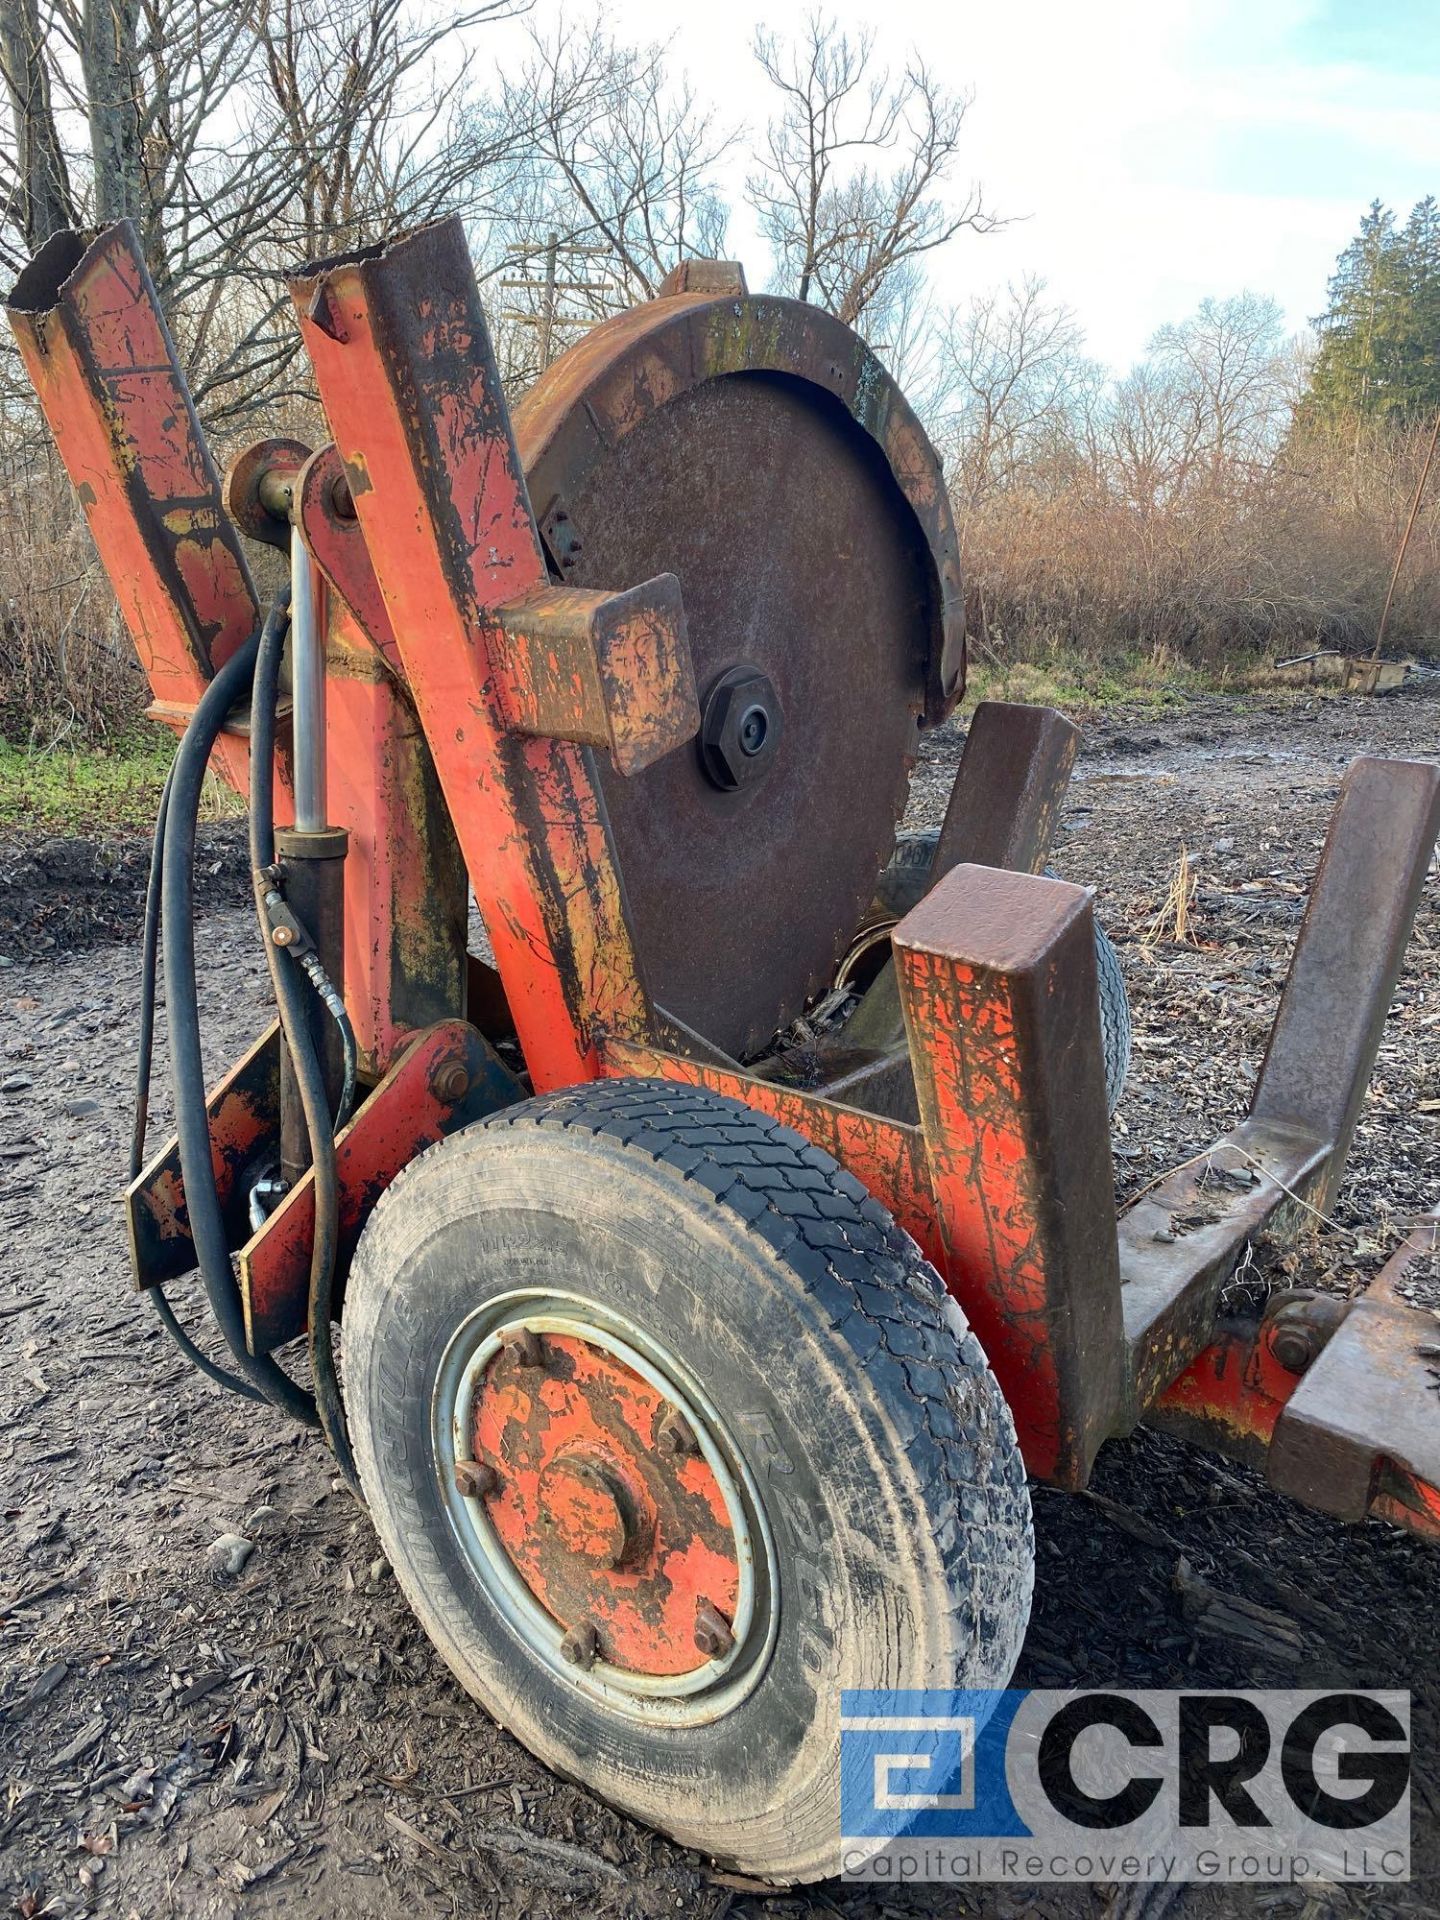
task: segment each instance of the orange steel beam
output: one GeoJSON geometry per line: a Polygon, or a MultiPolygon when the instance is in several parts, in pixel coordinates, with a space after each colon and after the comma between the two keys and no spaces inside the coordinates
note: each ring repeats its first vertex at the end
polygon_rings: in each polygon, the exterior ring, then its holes
{"type": "Polygon", "coordinates": [[[346,605],[330,597],[327,670],[328,818],[349,833],[344,876],[344,991],[357,1039],[362,1075],[378,1079],[411,1033],[465,1013],[468,892],[463,864],[423,729],[404,691],[360,636],[346,605]]]}
{"type": "MultiPolygon", "coordinates": [[[[523,1090],[477,1031],[461,1020],[445,1020],[411,1038],[386,1075],[336,1139],[336,1168],[340,1200],[336,1279],[338,1300],[363,1224],[382,1193],[402,1167],[431,1144],[522,1097],[523,1090]]],[[[268,1352],[303,1333],[307,1323],[310,1255],[313,1240],[315,1200],[313,1170],[307,1170],[261,1227],[240,1250],[239,1275],[247,1342],[252,1353],[268,1352]]]]}
{"type": "MultiPolygon", "coordinates": [[[[8,302],[8,318],[64,465],[76,491],[155,696],[155,716],[182,727],[213,672],[253,631],[259,619],[256,598],[237,535],[222,509],[220,484],[132,226],[123,221],[93,236],[66,232],[53,236],[18,280],[8,302]]],[[[244,749],[233,739],[221,745],[231,777],[243,778],[244,749]]]]}
{"type": "MultiPolygon", "coordinates": [[[[548,584],[544,559],[515,449],[462,224],[453,218],[387,247],[308,266],[292,282],[293,297],[360,524],[492,944],[534,1085],[540,1090],[594,1077],[601,1036],[648,1037],[652,1014],[625,911],[604,807],[587,752],[571,742],[516,734],[505,704],[506,658],[500,608],[548,584]]],[[[674,690],[648,684],[639,693],[660,700],[674,690]]]]}
{"type": "Polygon", "coordinates": [[[894,931],[893,941],[921,1120],[944,1246],[946,1276],[1007,1394],[1029,1470],[1055,1484],[1080,1486],[1115,1420],[1122,1392],[1123,1324],[1090,894],[1062,881],[962,864],[952,869],[894,931]]]}

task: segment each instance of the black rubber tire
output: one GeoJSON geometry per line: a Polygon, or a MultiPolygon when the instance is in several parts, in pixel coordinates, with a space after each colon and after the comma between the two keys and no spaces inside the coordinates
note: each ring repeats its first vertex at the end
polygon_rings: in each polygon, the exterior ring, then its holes
{"type": "Polygon", "coordinates": [[[838,1758],[841,1688],[1000,1687],[1010,1678],[1027,1622],[1034,1556],[1028,1492],[1011,1416],[977,1343],[918,1249],[856,1180],[798,1134],[740,1103],[668,1082],[604,1082],[522,1103],[431,1148],[403,1171],[380,1200],[363,1235],[348,1284],[345,1326],[347,1387],[361,1479],[379,1537],[420,1620],[463,1686],[549,1765],[673,1837],[741,1870],[787,1883],[838,1871],[838,1758]],[[641,1324],[687,1367],[728,1423],[724,1439],[754,1479],[773,1534],[779,1590],[773,1647],[750,1694],[709,1724],[652,1727],[589,1697],[510,1628],[455,1541],[437,1484],[429,1408],[442,1353],[458,1325],[487,1297],[554,1281],[558,1271],[587,1302],[641,1324]]]}
{"type": "MultiPolygon", "coordinates": [[[[1123,970],[1117,950],[1096,919],[1095,946],[1108,1111],[1113,1116],[1124,1089],[1132,1052],[1132,1022],[1123,970]]],[[[900,833],[890,863],[882,875],[866,920],[870,922],[903,918],[926,894],[938,836],[937,828],[900,833]]]]}

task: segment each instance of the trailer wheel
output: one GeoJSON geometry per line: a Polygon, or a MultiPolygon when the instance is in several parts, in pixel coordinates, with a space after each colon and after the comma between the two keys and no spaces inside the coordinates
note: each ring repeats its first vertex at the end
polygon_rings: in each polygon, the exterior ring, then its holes
{"type": "MultiPolygon", "coordinates": [[[[1097,919],[1094,924],[1096,960],[1108,1110],[1113,1117],[1125,1084],[1132,1051],[1132,1022],[1124,975],[1117,950],[1097,919]]],[[[897,836],[894,853],[879,881],[866,924],[902,919],[925,895],[938,838],[938,829],[907,831],[897,836]]]]}
{"type": "Polygon", "coordinates": [[[1034,1561],[1028,1494],[1010,1415],[979,1347],[916,1247],[854,1178],[796,1133],[737,1102],[672,1083],[605,1082],[523,1103],[426,1151],[396,1179],[371,1215],[350,1276],[344,1324],[347,1385],[359,1469],[375,1527],[410,1603],[462,1685],[552,1767],[683,1842],[744,1870],[785,1882],[836,1872],[841,1689],[1003,1686],[1026,1628],[1034,1561]]]}

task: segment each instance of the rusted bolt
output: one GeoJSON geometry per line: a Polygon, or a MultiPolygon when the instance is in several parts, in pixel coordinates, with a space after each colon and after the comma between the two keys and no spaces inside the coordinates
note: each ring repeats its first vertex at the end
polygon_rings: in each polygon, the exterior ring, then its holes
{"type": "Polygon", "coordinates": [[[561,1644],[561,1653],[566,1662],[583,1670],[589,1670],[593,1665],[599,1652],[599,1633],[593,1621],[586,1617],[578,1622],[565,1635],[561,1644]]]}
{"type": "Polygon", "coordinates": [[[272,941],[278,948],[285,948],[292,944],[295,936],[293,929],[281,924],[272,929],[272,941]]]}
{"type": "Polygon", "coordinates": [[[542,1368],[546,1362],[543,1343],[539,1335],[528,1326],[509,1330],[503,1337],[502,1344],[518,1366],[530,1368],[542,1368]]]}
{"type": "Polygon", "coordinates": [[[667,1405],[662,1411],[655,1428],[654,1444],[660,1452],[676,1457],[694,1456],[701,1450],[692,1427],[682,1412],[676,1407],[667,1405]]]}
{"type": "Polygon", "coordinates": [[[1318,1352],[1320,1343],[1315,1330],[1301,1322],[1281,1323],[1272,1328],[1269,1345],[1275,1360],[1289,1372],[1301,1373],[1310,1365],[1318,1352]]]}
{"type": "Polygon", "coordinates": [[[1301,1374],[1312,1364],[1345,1317],[1350,1303],[1337,1297],[1319,1294],[1313,1289],[1296,1288],[1274,1295],[1267,1307],[1263,1330],[1264,1341],[1276,1362],[1288,1372],[1301,1374]]]}
{"type": "Polygon", "coordinates": [[[455,1487],[464,1498],[484,1499],[493,1495],[499,1488],[500,1476],[496,1469],[486,1461],[473,1460],[457,1460],[455,1467],[455,1487]]]}
{"type": "Polygon", "coordinates": [[[462,1099],[469,1090],[470,1080],[468,1069],[463,1062],[453,1060],[440,1063],[431,1075],[430,1084],[431,1091],[439,1101],[452,1105],[462,1099]]]}
{"type": "Polygon", "coordinates": [[[718,1610],[708,1603],[703,1603],[697,1609],[693,1642],[701,1653],[712,1659],[724,1658],[734,1647],[734,1638],[730,1624],[718,1610]]]}
{"type": "Polygon", "coordinates": [[[348,521],[354,521],[357,517],[353,496],[348,477],[342,473],[335,478],[330,489],[330,500],[332,509],[337,518],[348,521]]]}

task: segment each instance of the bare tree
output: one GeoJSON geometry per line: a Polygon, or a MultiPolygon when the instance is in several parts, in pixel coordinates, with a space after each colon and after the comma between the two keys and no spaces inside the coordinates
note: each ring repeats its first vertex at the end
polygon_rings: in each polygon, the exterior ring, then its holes
{"type": "Polygon", "coordinates": [[[1213,483],[1246,471],[1246,464],[1266,460],[1273,451],[1277,428],[1283,419],[1289,378],[1281,309],[1273,299],[1246,291],[1225,299],[1206,298],[1187,320],[1161,328],[1150,342],[1150,358],[1185,399],[1186,433],[1213,483]]]}
{"type": "Polygon", "coordinates": [[[0,150],[0,248],[11,267],[57,227],[133,219],[204,412],[219,422],[284,394],[297,343],[285,317],[278,268],[304,254],[372,239],[453,207],[474,212],[508,141],[475,82],[472,29],[516,10],[509,0],[489,0],[439,19],[413,13],[397,0],[0,0],[0,47],[14,146],[0,150]]]}
{"type": "Polygon", "coordinates": [[[940,333],[939,355],[950,403],[936,426],[951,455],[952,493],[968,511],[975,511],[993,491],[1010,485],[1074,434],[1074,404],[1094,379],[1094,370],[1084,353],[1084,332],[1071,309],[1049,298],[1044,280],[1029,276],[1000,293],[975,298],[965,310],[952,312],[940,333]]]}
{"type": "Polygon", "coordinates": [[[12,142],[0,146],[0,258],[12,271],[53,232],[70,220],[73,204],[69,175],[56,121],[51,76],[38,0],[0,0],[0,74],[11,105],[12,142]]]}
{"type": "Polygon", "coordinates": [[[1106,481],[1112,494],[1144,524],[1164,510],[1182,493],[1199,457],[1198,414],[1193,390],[1177,377],[1174,367],[1152,361],[1142,362],[1114,384],[1104,406],[1101,430],[1106,481]]]}
{"type": "Polygon", "coordinates": [[[747,193],[774,254],[781,289],[825,306],[851,325],[883,321],[885,297],[903,266],[949,241],[964,229],[987,232],[999,223],[973,184],[957,206],[941,198],[954,164],[970,99],[944,88],[918,54],[898,80],[873,67],[874,35],[867,30],[852,38],[819,12],[811,15],[797,44],[762,29],[756,35],[755,55],[782,100],[748,180],[747,193]]]}

